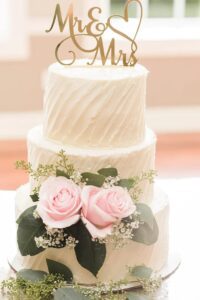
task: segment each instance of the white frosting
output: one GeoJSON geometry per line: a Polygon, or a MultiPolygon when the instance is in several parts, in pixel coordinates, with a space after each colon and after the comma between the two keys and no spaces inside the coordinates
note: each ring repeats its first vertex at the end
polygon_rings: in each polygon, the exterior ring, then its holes
{"type": "MultiPolygon", "coordinates": [[[[50,67],[44,102],[44,125],[33,128],[28,135],[28,159],[35,170],[41,164],[54,164],[57,158],[57,154],[61,149],[65,151],[74,167],[81,172],[95,172],[104,167],[112,166],[117,168],[121,178],[127,178],[138,175],[155,168],[155,152],[156,138],[154,133],[150,130],[145,128],[145,102],[147,70],[138,64],[134,67],[110,66],[101,67],[97,65],[92,67],[84,66],[81,60],[75,66],[65,67],[59,64],[55,64],[50,67]]],[[[158,224],[159,230],[159,239],[154,245],[148,246],[131,241],[121,249],[115,249],[108,242],[106,259],[96,278],[88,271],[79,265],[73,249],[48,249],[42,253],[33,257],[23,257],[18,253],[13,265],[17,270],[24,269],[47,270],[46,259],[51,259],[66,265],[72,270],[76,282],[87,284],[96,283],[97,280],[102,282],[117,281],[125,279],[131,280],[128,274],[128,267],[133,267],[137,265],[145,265],[151,267],[156,271],[161,269],[167,260],[168,254],[168,230],[169,208],[167,197],[157,187],[153,195],[154,186],[145,181],[140,186],[142,193],[139,200],[150,204],[158,224]]],[[[35,205],[29,195],[35,183],[30,179],[30,183],[19,188],[16,195],[16,218],[28,207],[35,205]]]]}
{"type": "MultiPolygon", "coordinates": [[[[145,138],[142,143],[134,146],[125,148],[103,149],[85,149],[67,146],[63,146],[57,143],[44,139],[42,135],[42,127],[35,127],[28,133],[28,159],[35,169],[41,164],[53,164],[57,158],[56,154],[62,149],[65,151],[69,158],[69,161],[74,164],[75,168],[83,172],[89,171],[96,172],[100,169],[105,167],[112,166],[117,168],[121,178],[127,178],[138,175],[145,171],[148,171],[155,168],[155,150],[156,138],[154,134],[151,130],[147,129],[146,132],[145,138]]],[[[141,185],[142,192],[140,201],[149,202],[152,200],[153,190],[153,185],[148,183],[146,180],[141,185]]]]}
{"type": "Polygon", "coordinates": [[[100,148],[127,147],[142,142],[145,132],[145,118],[144,113],[145,109],[146,81],[148,71],[139,64],[134,67],[112,66],[92,66],[83,66],[82,61],[77,65],[68,67],[57,64],[50,66],[44,102],[44,136],[49,139],[56,141],[65,145],[71,145],[82,148],[100,148]]]}
{"type": "MultiPolygon", "coordinates": [[[[102,282],[117,281],[125,279],[131,279],[128,275],[128,267],[133,267],[137,265],[143,265],[143,264],[152,268],[156,271],[158,271],[163,267],[167,260],[168,256],[168,232],[169,210],[169,204],[166,195],[158,189],[156,189],[155,197],[151,206],[157,221],[159,229],[159,236],[158,240],[154,245],[148,246],[131,241],[129,244],[120,249],[113,249],[112,245],[108,244],[107,247],[107,254],[106,259],[98,275],[98,280],[102,281],[102,282]]],[[[17,269],[28,268],[47,271],[46,258],[51,259],[66,265],[71,269],[75,280],[80,283],[90,284],[95,283],[97,279],[88,271],[79,265],[75,255],[74,250],[65,248],[61,249],[49,249],[40,254],[33,257],[28,256],[23,258],[18,252],[13,264],[17,269]]],[[[19,216],[27,207],[34,205],[29,196],[29,185],[24,185],[17,191],[16,200],[16,215],[19,216]]]]}

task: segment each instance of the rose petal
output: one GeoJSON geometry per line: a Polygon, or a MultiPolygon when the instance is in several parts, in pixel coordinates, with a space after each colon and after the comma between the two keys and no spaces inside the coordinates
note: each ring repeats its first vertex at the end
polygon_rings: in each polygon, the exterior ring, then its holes
{"type": "Polygon", "coordinates": [[[95,238],[105,238],[108,234],[109,236],[112,232],[112,227],[114,226],[110,225],[109,226],[102,228],[100,228],[96,226],[90,222],[87,220],[89,219],[87,219],[82,216],[81,218],[86,227],[94,239],[95,238]]]}
{"type": "Polygon", "coordinates": [[[80,215],[75,215],[72,217],[65,219],[56,221],[49,217],[49,215],[43,215],[43,222],[51,228],[56,229],[60,229],[69,227],[75,224],[79,221],[80,217],[80,215]]]}
{"type": "Polygon", "coordinates": [[[37,210],[44,223],[50,227],[55,228],[64,228],[72,225],[76,223],[80,218],[80,212],[82,205],[80,195],[81,190],[80,187],[70,180],[64,177],[55,177],[51,176],[42,184],[39,195],[39,201],[37,210]]]}
{"type": "Polygon", "coordinates": [[[82,191],[81,196],[83,205],[81,214],[84,221],[88,229],[91,233],[93,237],[98,236],[105,237],[106,231],[109,235],[111,232],[111,228],[115,222],[129,216],[135,212],[136,208],[129,194],[126,190],[121,187],[112,187],[107,189],[101,188],[97,188],[93,186],[85,186],[82,191]]]}

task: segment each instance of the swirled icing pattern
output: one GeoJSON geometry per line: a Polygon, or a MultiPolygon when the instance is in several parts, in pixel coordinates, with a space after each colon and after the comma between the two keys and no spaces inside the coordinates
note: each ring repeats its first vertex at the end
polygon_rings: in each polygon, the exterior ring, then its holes
{"type": "Polygon", "coordinates": [[[118,66],[93,67],[76,65],[73,67],[65,67],[58,64],[54,64],[49,69],[49,73],[44,102],[44,137],[56,141],[65,145],[70,145],[85,148],[102,148],[125,147],[131,146],[141,142],[144,138],[145,130],[145,114],[146,80],[148,71],[143,67],[137,64],[134,68],[118,66]]]}

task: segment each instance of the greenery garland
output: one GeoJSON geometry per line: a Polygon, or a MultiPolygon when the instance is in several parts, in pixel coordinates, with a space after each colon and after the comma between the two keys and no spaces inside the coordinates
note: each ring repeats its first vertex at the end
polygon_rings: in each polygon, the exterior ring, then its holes
{"type": "Polygon", "coordinates": [[[9,299],[18,300],[24,299],[27,300],[65,300],[98,300],[102,299],[107,300],[143,300],[152,299],[154,294],[161,285],[162,281],[161,277],[153,273],[153,270],[144,266],[138,266],[129,270],[131,275],[140,283],[143,290],[143,292],[140,290],[128,292],[123,290],[120,290],[121,286],[127,283],[126,281],[122,281],[114,283],[104,284],[100,283],[92,288],[86,288],[74,283],[69,284],[64,278],[64,276],[53,274],[49,274],[39,271],[27,270],[23,270],[18,273],[15,278],[11,278],[2,282],[1,285],[2,294],[7,295],[9,299]]]}

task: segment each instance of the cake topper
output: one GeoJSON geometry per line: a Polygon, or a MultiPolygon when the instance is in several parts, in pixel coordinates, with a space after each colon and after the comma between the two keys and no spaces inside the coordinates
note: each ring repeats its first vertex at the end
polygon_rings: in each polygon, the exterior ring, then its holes
{"type": "Polygon", "coordinates": [[[62,61],[60,57],[61,50],[69,41],[78,50],[86,54],[91,54],[92,57],[90,62],[87,62],[88,65],[93,65],[99,56],[103,66],[110,58],[111,65],[118,65],[121,61],[124,66],[134,66],[138,60],[135,55],[137,50],[136,37],[140,28],[143,15],[143,8],[140,0],[128,0],[125,5],[123,15],[111,15],[104,24],[100,19],[103,10],[99,7],[93,7],[89,9],[88,14],[89,21],[85,25],[83,21],[74,15],[73,3],[71,3],[64,20],[63,18],[60,4],[57,3],[51,26],[46,32],[48,33],[52,31],[57,20],[58,22],[59,29],[62,34],[67,26],[68,26],[67,32],[70,34],[58,44],[55,50],[55,55],[58,62],[63,65],[70,65],[74,64],[77,58],[76,52],[72,50],[68,50],[68,54],[72,57],[70,61],[62,61]],[[128,23],[129,21],[129,5],[132,3],[136,3],[139,7],[139,19],[133,36],[129,36],[117,27],[115,27],[114,19],[118,18],[128,23]],[[128,53],[116,47],[116,38],[112,37],[106,49],[105,41],[104,37],[107,30],[111,30],[112,34],[117,35],[130,42],[130,47],[128,53]],[[81,46],[80,39],[83,36],[85,40],[85,44],[81,46]]]}

